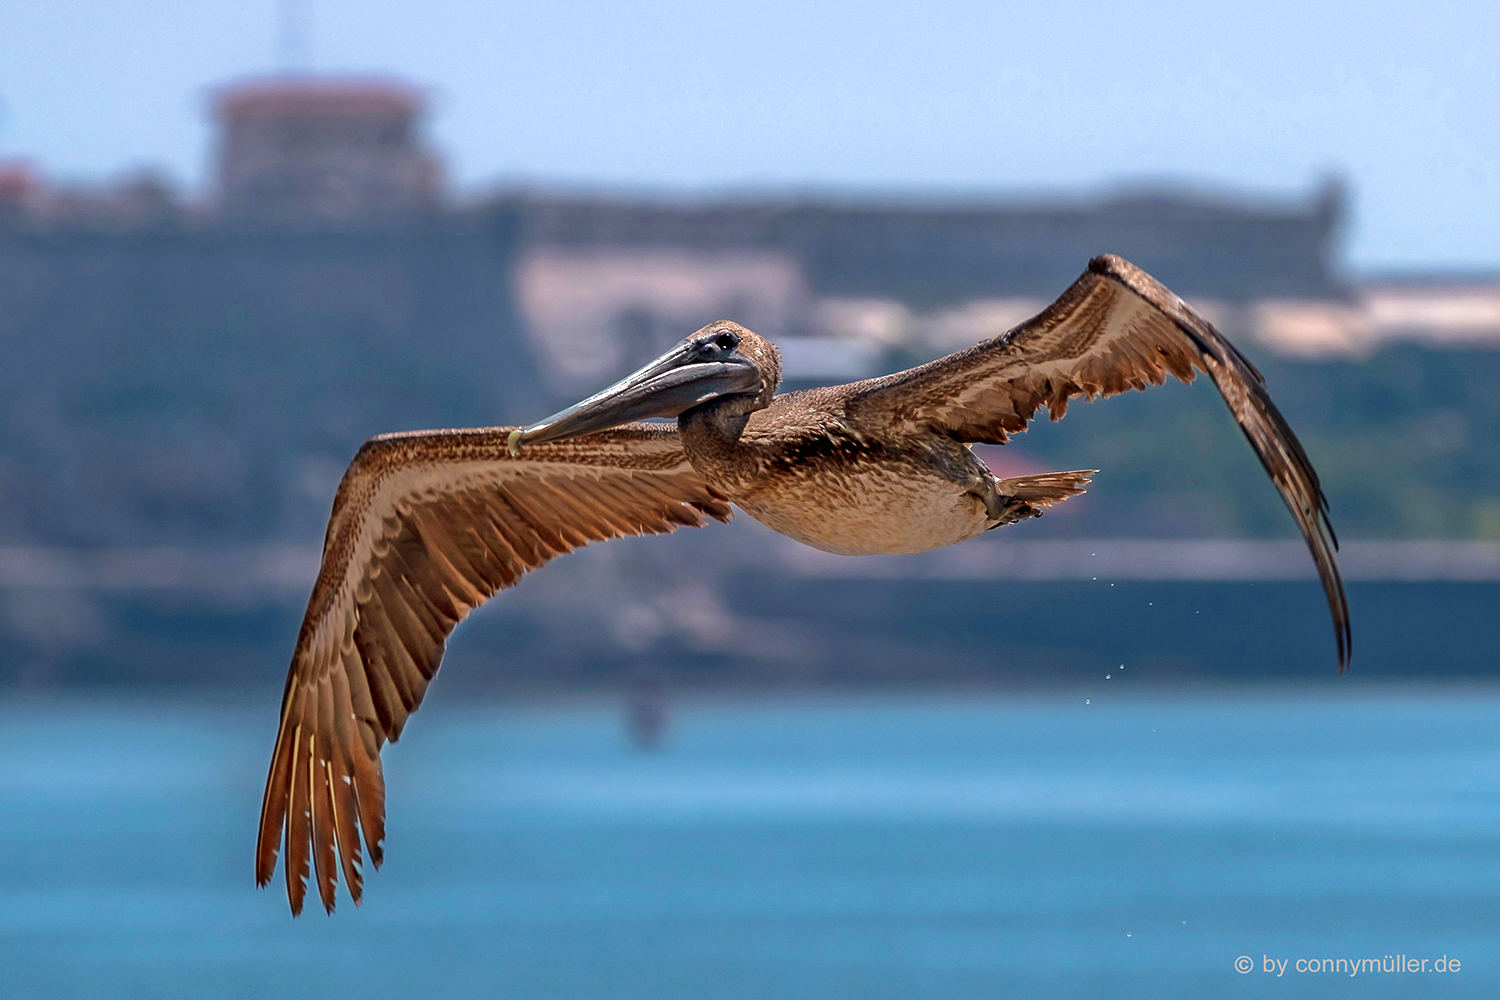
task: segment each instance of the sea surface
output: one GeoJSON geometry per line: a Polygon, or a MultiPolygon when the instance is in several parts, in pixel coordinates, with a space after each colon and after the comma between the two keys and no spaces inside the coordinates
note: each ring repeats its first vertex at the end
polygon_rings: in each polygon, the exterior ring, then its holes
{"type": "Polygon", "coordinates": [[[263,776],[277,715],[274,693],[218,702],[10,698],[0,708],[0,993],[7,997],[204,997],[829,998],[1500,997],[1500,693],[1492,688],[1368,688],[1350,684],[1314,693],[1239,689],[1189,695],[1136,694],[1117,676],[1075,696],[917,695],[678,700],[663,749],[634,750],[624,736],[622,706],[609,700],[480,704],[436,697],[386,755],[390,813],[386,867],[368,878],[364,905],[290,918],[279,878],[264,892],[252,884],[252,851],[263,776]],[[1429,960],[1429,971],[1296,971],[1297,960],[1374,959],[1393,969],[1398,956],[1429,960]],[[1459,971],[1431,970],[1444,955],[1459,971]]]}

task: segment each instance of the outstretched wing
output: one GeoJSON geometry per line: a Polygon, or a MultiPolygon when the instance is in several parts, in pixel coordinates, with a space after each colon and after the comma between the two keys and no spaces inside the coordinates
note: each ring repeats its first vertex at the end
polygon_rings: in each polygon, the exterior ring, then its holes
{"type": "Polygon", "coordinates": [[[588,543],[620,536],[662,533],[732,517],[728,500],[707,486],[686,461],[675,426],[637,424],[564,442],[531,445],[516,459],[507,453],[508,428],[433,431],[380,436],[365,444],[347,471],[336,496],[319,572],[293,654],[261,816],[256,863],[257,882],[268,884],[285,830],[287,887],[293,913],[301,912],[310,860],[322,903],[332,912],[340,865],[354,902],[361,901],[360,833],[377,868],[382,856],[384,789],[379,752],[386,739],[396,740],[438,669],[447,635],[468,612],[543,563],[588,543]]]}
{"type": "Polygon", "coordinates": [[[1316,563],[1334,621],[1340,670],[1346,669],[1351,647],[1348,605],[1335,557],[1337,542],[1327,515],[1328,506],[1317,476],[1301,445],[1267,393],[1263,377],[1236,348],[1184,302],[1141,269],[1114,255],[1093,258],[1087,272],[1037,317],[989,341],[907,371],[853,385],[846,406],[854,418],[932,429],[964,441],[1004,443],[1009,433],[1021,431],[1043,406],[1054,420],[1061,419],[1072,396],[1091,399],[1163,383],[1167,373],[1189,383],[1201,369],[1211,377],[1298,524],[1316,563]]]}

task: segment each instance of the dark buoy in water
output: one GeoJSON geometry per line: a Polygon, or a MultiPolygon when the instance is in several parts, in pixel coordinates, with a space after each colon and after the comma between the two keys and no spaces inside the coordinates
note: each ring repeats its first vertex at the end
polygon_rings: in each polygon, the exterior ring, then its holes
{"type": "Polygon", "coordinates": [[[663,743],[669,719],[665,673],[659,668],[646,666],[633,674],[627,702],[626,727],[631,742],[637,749],[648,750],[659,749],[663,743]]]}

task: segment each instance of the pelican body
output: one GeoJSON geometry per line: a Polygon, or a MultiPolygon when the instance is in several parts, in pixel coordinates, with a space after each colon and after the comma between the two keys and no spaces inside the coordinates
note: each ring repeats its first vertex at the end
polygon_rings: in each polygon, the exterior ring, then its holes
{"type": "Polygon", "coordinates": [[[324,907],[332,912],[340,871],[356,904],[362,895],[362,844],[378,867],[385,829],[381,745],[397,738],[437,670],[448,634],[468,612],[543,563],[590,542],[730,520],[733,505],[782,534],[822,550],[849,555],[916,553],[966,540],[990,529],[1027,519],[1083,490],[1095,469],[998,479],[968,446],[976,442],[1003,443],[1044,407],[1056,421],[1076,396],[1089,399],[1208,373],[1299,525],[1320,575],[1334,623],[1340,671],[1350,657],[1350,622],[1324,497],[1316,473],[1253,366],[1203,318],[1142,270],[1106,254],[1039,316],[976,346],[904,372],[854,383],[777,395],[781,364],[775,345],[732,321],[710,323],[634,374],[571,407],[527,427],[417,432],[374,437],[357,454],[335,496],[321,567],[293,654],[261,817],[256,866],[260,885],[269,881],[284,839],[288,896],[294,913],[301,912],[310,871],[324,907]],[[675,417],[677,426],[642,421],[675,417]]]}
{"type": "Polygon", "coordinates": [[[842,555],[909,554],[954,544],[1001,525],[1041,513],[1025,499],[1046,503],[1080,491],[1090,472],[1002,481],[964,444],[951,438],[912,434],[893,438],[847,411],[837,391],[809,390],[776,397],[742,422],[726,418],[713,406],[702,407],[680,419],[684,452],[695,470],[748,515],[783,534],[818,549],[842,555]],[[1037,481],[1058,479],[1056,497],[1037,481]]]}

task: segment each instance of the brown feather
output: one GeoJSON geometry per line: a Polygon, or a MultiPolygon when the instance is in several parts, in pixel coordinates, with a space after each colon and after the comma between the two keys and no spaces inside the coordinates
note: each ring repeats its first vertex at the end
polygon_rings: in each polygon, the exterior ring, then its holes
{"type": "MultiPolygon", "coordinates": [[[[294,915],[301,914],[308,873],[308,856],[310,837],[308,818],[308,761],[307,742],[311,735],[301,720],[294,727],[291,743],[292,751],[289,785],[287,795],[286,852],[283,860],[291,909],[294,915]]],[[[303,696],[303,708],[315,703],[316,693],[309,691],[303,696]]]]}
{"type": "Polygon", "coordinates": [[[313,738],[313,755],[310,779],[313,850],[313,870],[319,896],[326,910],[333,912],[337,879],[335,848],[336,838],[330,766],[334,720],[330,677],[326,675],[320,680],[318,691],[317,730],[313,738]]]}
{"type": "Polygon", "coordinates": [[[281,841],[281,833],[286,816],[287,804],[286,790],[290,783],[290,770],[292,766],[290,747],[293,732],[287,725],[288,714],[296,700],[294,694],[298,679],[294,671],[289,677],[284,699],[281,727],[276,742],[265,792],[258,836],[256,863],[256,885],[263,887],[268,884],[273,874],[281,841]]]}
{"type": "Polygon", "coordinates": [[[997,481],[997,493],[1037,507],[1048,507],[1069,498],[1086,492],[1084,488],[1099,470],[1081,470],[1069,472],[1047,473],[1010,478],[997,481]]]}
{"type": "Polygon", "coordinates": [[[361,902],[362,890],[360,841],[357,826],[358,809],[353,779],[354,772],[353,755],[356,751],[354,728],[356,722],[348,687],[348,678],[342,670],[330,671],[335,704],[339,707],[334,716],[332,775],[334,826],[337,848],[346,884],[356,906],[361,902]]]}

